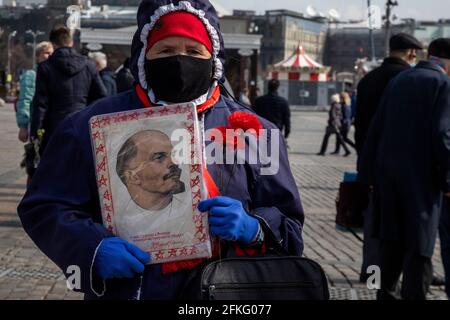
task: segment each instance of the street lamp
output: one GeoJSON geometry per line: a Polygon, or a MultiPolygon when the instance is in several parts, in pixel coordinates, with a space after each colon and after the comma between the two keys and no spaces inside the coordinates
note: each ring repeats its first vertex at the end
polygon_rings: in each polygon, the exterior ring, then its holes
{"type": "Polygon", "coordinates": [[[389,44],[391,29],[391,17],[392,9],[400,4],[395,0],[387,0],[386,5],[386,17],[385,15],[386,23],[386,27],[385,44],[385,48],[386,56],[389,56],[389,44]]]}
{"type": "Polygon", "coordinates": [[[367,0],[368,11],[369,35],[371,50],[371,61],[375,61],[376,60],[375,43],[373,31],[372,19],[373,9],[371,4],[371,0],[367,0]]]}
{"type": "Polygon", "coordinates": [[[15,31],[10,32],[8,36],[8,40],[7,45],[8,46],[7,51],[7,76],[8,78],[11,72],[11,42],[12,38],[16,36],[17,32],[17,31],[13,30],[15,31]]]}
{"type": "Polygon", "coordinates": [[[33,68],[36,63],[36,38],[41,35],[44,35],[45,33],[41,31],[37,30],[38,31],[34,32],[31,30],[27,30],[26,33],[32,35],[33,39],[33,55],[32,59],[33,63],[32,66],[33,68]]]}
{"type": "Polygon", "coordinates": [[[12,78],[11,73],[11,42],[12,38],[16,36],[17,32],[17,31],[13,30],[15,31],[10,32],[8,36],[7,47],[7,61],[6,80],[6,90],[8,96],[10,94],[12,78]]]}

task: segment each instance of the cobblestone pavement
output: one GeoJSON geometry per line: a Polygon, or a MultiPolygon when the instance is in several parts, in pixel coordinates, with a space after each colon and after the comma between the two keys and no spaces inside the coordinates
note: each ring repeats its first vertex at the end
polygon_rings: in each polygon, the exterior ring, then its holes
{"type": "MultiPolygon", "coordinates": [[[[334,222],[335,213],[334,204],[340,181],[345,171],[354,171],[356,157],[352,156],[346,158],[335,156],[319,157],[314,154],[318,152],[326,121],[326,113],[292,112],[293,131],[289,141],[291,166],[301,193],[306,215],[304,232],[305,244],[305,255],[321,264],[325,271],[329,280],[332,299],[375,299],[375,292],[358,282],[361,259],[361,243],[350,234],[337,231],[334,222]]],[[[66,299],[82,299],[82,295],[68,290],[61,272],[33,243],[24,232],[16,213],[16,207],[24,192],[26,179],[23,173],[18,167],[23,147],[18,141],[13,109],[9,106],[0,109],[0,299],[51,299],[55,300],[66,299]]],[[[432,291],[431,299],[444,299],[443,287],[432,291]]],[[[442,275],[442,266],[439,254],[434,257],[436,273],[442,275]]],[[[330,151],[334,146],[334,140],[330,140],[330,151]]],[[[435,253],[439,253],[438,246],[435,253]]]]}

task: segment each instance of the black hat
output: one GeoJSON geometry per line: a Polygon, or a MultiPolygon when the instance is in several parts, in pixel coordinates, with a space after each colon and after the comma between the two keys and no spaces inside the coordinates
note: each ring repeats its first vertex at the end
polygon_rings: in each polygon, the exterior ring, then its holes
{"type": "Polygon", "coordinates": [[[400,33],[395,35],[390,38],[390,43],[389,43],[391,52],[392,51],[400,50],[413,49],[425,49],[422,45],[419,40],[418,40],[414,37],[408,34],[404,33],[400,33]]]}
{"type": "Polygon", "coordinates": [[[428,51],[429,55],[440,58],[449,59],[450,59],[450,38],[439,38],[441,39],[434,40],[430,45],[428,51]]]}

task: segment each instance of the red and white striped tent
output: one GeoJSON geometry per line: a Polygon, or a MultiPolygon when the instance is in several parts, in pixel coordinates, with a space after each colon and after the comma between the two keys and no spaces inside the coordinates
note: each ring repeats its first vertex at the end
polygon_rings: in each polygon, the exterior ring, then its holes
{"type": "Polygon", "coordinates": [[[330,68],[322,65],[314,60],[306,54],[302,46],[299,45],[293,54],[288,58],[269,67],[268,81],[271,79],[301,81],[319,81],[323,82],[328,81],[328,73],[330,68]]]}

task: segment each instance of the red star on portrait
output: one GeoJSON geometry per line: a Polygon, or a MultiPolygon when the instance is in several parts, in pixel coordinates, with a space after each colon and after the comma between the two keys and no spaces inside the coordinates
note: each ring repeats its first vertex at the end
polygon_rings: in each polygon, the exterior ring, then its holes
{"type": "Polygon", "coordinates": [[[175,109],[175,113],[177,114],[182,113],[182,107],[181,106],[177,106],[175,109]]]}
{"type": "Polygon", "coordinates": [[[176,257],[177,255],[177,249],[170,249],[168,255],[169,253],[169,257],[176,257]]]}
{"type": "Polygon", "coordinates": [[[122,118],[122,115],[118,114],[120,115],[115,115],[113,118],[113,122],[116,123],[120,122],[122,118]]]}
{"type": "Polygon", "coordinates": [[[202,234],[204,233],[204,229],[205,229],[203,224],[200,224],[200,225],[196,227],[196,234],[202,234]]]}
{"type": "Polygon", "coordinates": [[[180,255],[183,256],[189,255],[188,254],[188,249],[187,247],[183,247],[180,251],[180,255]]]}
{"type": "Polygon", "coordinates": [[[112,212],[112,206],[108,205],[109,204],[104,203],[104,210],[107,212],[112,212]]]}
{"type": "Polygon", "coordinates": [[[160,260],[164,258],[164,253],[163,251],[159,251],[155,256],[156,260],[160,260]]]}
{"type": "Polygon", "coordinates": [[[193,188],[199,185],[200,181],[200,180],[199,176],[196,176],[193,180],[192,178],[190,182],[191,188],[193,188]]]}
{"type": "Polygon", "coordinates": [[[91,127],[94,128],[100,128],[101,124],[101,122],[99,118],[95,118],[95,120],[91,123],[91,127]]]}
{"type": "Polygon", "coordinates": [[[199,239],[200,242],[202,243],[206,242],[207,238],[207,235],[204,233],[199,239]]]}
{"type": "Polygon", "coordinates": [[[196,246],[192,246],[190,249],[190,255],[196,254],[197,253],[197,249],[196,246]]]}
{"type": "Polygon", "coordinates": [[[92,136],[93,140],[97,140],[100,139],[101,135],[99,131],[98,131],[94,133],[93,134],[92,136]]]}
{"type": "Polygon", "coordinates": [[[152,117],[154,115],[155,111],[150,109],[151,110],[147,111],[144,113],[146,117],[152,117]]]}
{"type": "Polygon", "coordinates": [[[111,195],[108,190],[106,191],[105,192],[103,196],[103,198],[109,201],[111,201],[111,195]]]}
{"type": "Polygon", "coordinates": [[[105,150],[105,146],[102,144],[100,144],[96,149],[96,155],[100,153],[103,153],[105,150]]]}
{"type": "Polygon", "coordinates": [[[199,199],[201,199],[201,194],[200,190],[198,191],[194,191],[193,194],[193,198],[194,200],[199,199]]]}
{"type": "Polygon", "coordinates": [[[106,188],[106,184],[108,180],[102,175],[100,179],[99,178],[98,183],[99,187],[105,186],[106,188]]]}
{"type": "Polygon", "coordinates": [[[133,112],[133,113],[129,115],[129,120],[138,120],[139,116],[140,115],[136,112],[133,112]]]}
{"type": "Polygon", "coordinates": [[[111,121],[111,118],[108,116],[102,119],[102,124],[103,128],[105,126],[109,126],[111,121]]]}
{"type": "Polygon", "coordinates": [[[111,222],[111,216],[108,214],[106,218],[106,220],[107,222],[111,222]]]}
{"type": "Polygon", "coordinates": [[[164,108],[160,110],[161,117],[162,116],[167,115],[171,112],[170,111],[168,108],[164,107],[164,108]]]}
{"type": "Polygon", "coordinates": [[[200,214],[196,214],[198,215],[194,215],[193,220],[195,224],[199,223],[200,221],[201,223],[202,217],[200,214]]]}
{"type": "Polygon", "coordinates": [[[97,172],[107,171],[106,170],[106,157],[103,157],[102,161],[100,163],[97,167],[97,172]]]}

